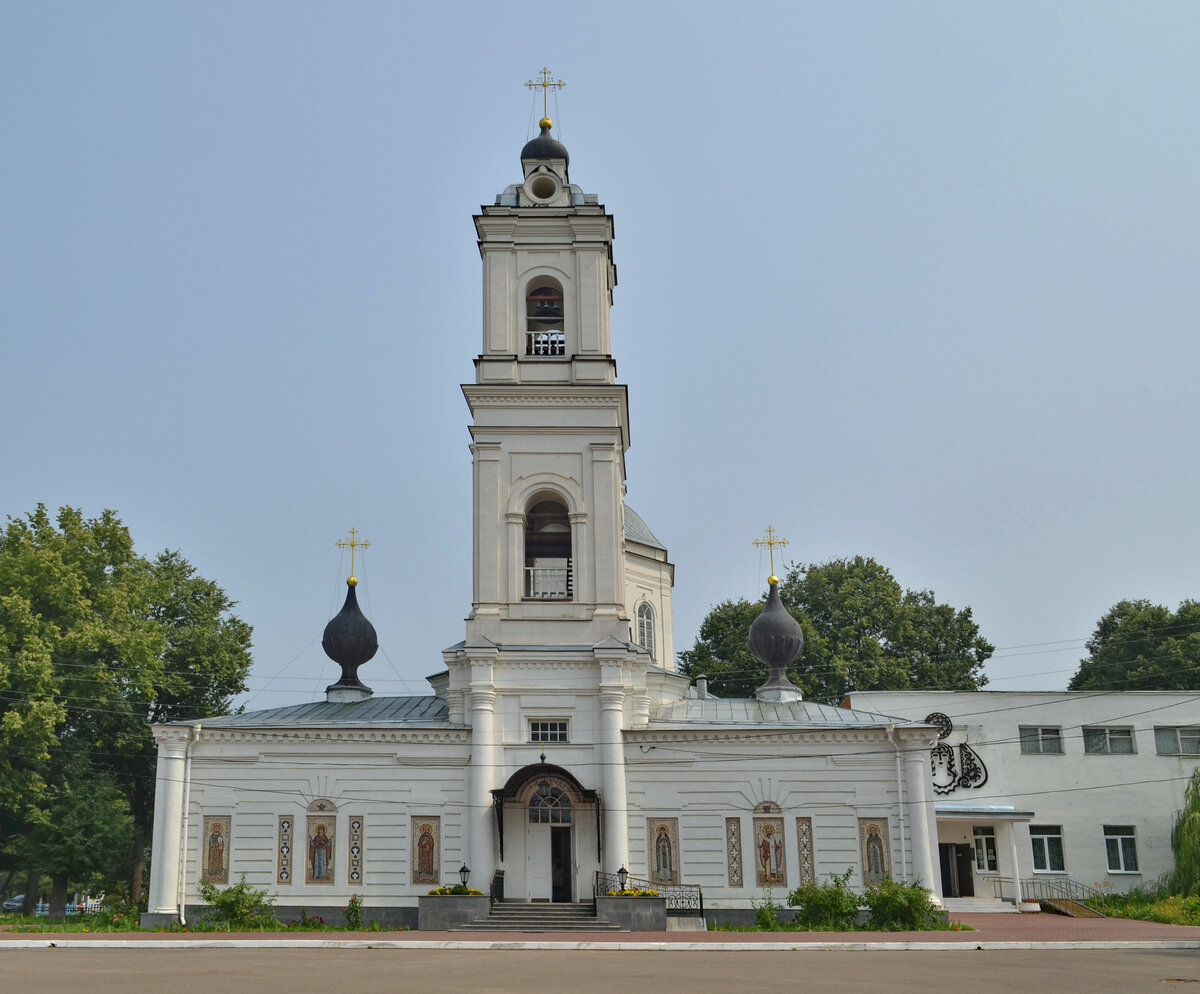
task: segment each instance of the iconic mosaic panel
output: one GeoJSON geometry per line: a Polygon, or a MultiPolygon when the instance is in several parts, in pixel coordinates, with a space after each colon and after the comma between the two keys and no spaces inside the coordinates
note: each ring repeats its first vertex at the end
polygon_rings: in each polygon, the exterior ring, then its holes
{"type": "Polygon", "coordinates": [[[756,870],[756,882],[758,886],[786,886],[786,868],[783,819],[774,817],[755,817],[753,821],[754,825],[754,847],[756,870]]]}
{"type": "Polygon", "coordinates": [[[726,819],[726,844],[729,887],[739,887],[743,885],[743,862],[741,824],[741,818],[731,817],[726,819]]]}
{"type": "Polygon", "coordinates": [[[309,806],[307,818],[305,882],[311,884],[334,884],[334,864],[336,833],[336,808],[328,800],[317,800],[309,806]]]}
{"type": "Polygon", "coordinates": [[[276,883],[283,885],[291,884],[292,880],[293,852],[295,819],[291,816],[285,815],[278,818],[277,869],[276,883]]]}
{"type": "Polygon", "coordinates": [[[890,854],[888,824],[886,818],[859,818],[859,827],[863,877],[864,885],[877,884],[891,877],[890,854]]]}
{"type": "Polygon", "coordinates": [[[362,815],[351,815],[348,820],[349,834],[348,869],[348,883],[352,886],[361,884],[363,880],[364,819],[362,815]]]}
{"type": "Polygon", "coordinates": [[[798,873],[800,886],[816,883],[812,828],[812,819],[808,817],[797,817],[796,821],[798,845],[798,873]]]}
{"type": "Polygon", "coordinates": [[[203,823],[203,834],[202,881],[213,884],[229,882],[229,857],[231,816],[205,816],[203,823]]]}
{"type": "Polygon", "coordinates": [[[673,818],[667,819],[651,819],[647,819],[648,827],[650,879],[655,883],[666,885],[680,883],[679,857],[678,820],[673,818]]]}
{"type": "Polygon", "coordinates": [[[426,884],[436,886],[440,883],[439,869],[441,860],[440,845],[440,818],[436,816],[412,816],[412,879],[414,884],[426,884]]]}

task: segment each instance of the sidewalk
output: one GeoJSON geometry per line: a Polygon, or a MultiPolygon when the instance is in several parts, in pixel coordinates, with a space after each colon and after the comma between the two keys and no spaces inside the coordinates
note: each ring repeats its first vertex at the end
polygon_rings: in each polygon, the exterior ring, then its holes
{"type": "Polygon", "coordinates": [[[788,950],[869,950],[1082,949],[1091,948],[1200,949],[1200,928],[1118,919],[1076,919],[1046,913],[1013,915],[965,914],[953,916],[974,931],[948,932],[753,933],[723,932],[588,933],[339,932],[227,933],[46,933],[28,934],[0,933],[0,954],[6,949],[51,948],[224,948],[452,949],[459,950],[533,949],[682,950],[690,948],[715,951],[788,950]]]}

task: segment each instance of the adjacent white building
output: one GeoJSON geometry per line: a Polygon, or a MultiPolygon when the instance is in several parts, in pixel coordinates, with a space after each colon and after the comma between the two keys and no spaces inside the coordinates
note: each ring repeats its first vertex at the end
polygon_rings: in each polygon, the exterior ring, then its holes
{"type": "Polygon", "coordinates": [[[1169,835],[1175,813],[1182,808],[1187,781],[1200,763],[1200,697],[1188,692],[855,692],[847,698],[851,706],[927,722],[941,728],[942,736],[931,754],[928,796],[936,814],[936,836],[943,897],[1016,895],[1016,881],[1026,881],[1025,896],[1040,882],[1074,879],[1088,886],[1119,891],[1150,885],[1174,867],[1169,835]]]}
{"type": "MultiPolygon", "coordinates": [[[[415,924],[417,898],[469,868],[471,884],[486,890],[501,880],[507,901],[590,901],[596,874],[625,870],[646,886],[702,888],[705,908],[747,908],[767,885],[779,892],[851,867],[856,887],[889,875],[934,881],[933,819],[926,801],[928,757],[938,731],[926,723],[804,702],[790,685],[775,680],[752,700],[716,700],[675,672],[671,601],[674,570],[664,545],[625,503],[625,455],[630,441],[626,388],[616,380],[610,311],[615,283],[612,218],[597,199],[569,181],[569,156],[545,122],[521,153],[522,182],[508,187],[475,220],[483,271],[482,342],[473,383],[465,385],[473,463],[473,594],[464,637],[446,651],[426,697],[375,698],[356,676],[376,645],[350,587],[346,607],[326,632],[327,650],[343,665],[343,678],[312,704],[155,727],[159,753],[149,921],[170,920],[198,901],[200,883],[246,882],[275,892],[280,908],[338,909],[355,893],[378,918],[415,924]]],[[[385,639],[402,639],[384,614],[373,619],[385,639]]]]}

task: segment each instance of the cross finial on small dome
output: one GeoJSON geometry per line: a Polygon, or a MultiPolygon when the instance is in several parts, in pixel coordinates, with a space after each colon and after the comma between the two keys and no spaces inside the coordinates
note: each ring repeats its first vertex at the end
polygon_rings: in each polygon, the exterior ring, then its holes
{"type": "Polygon", "coordinates": [[[350,575],[347,580],[347,584],[352,587],[357,585],[357,578],[354,574],[354,563],[356,550],[369,548],[370,542],[359,539],[359,531],[355,528],[350,528],[348,539],[336,541],[338,549],[351,549],[351,564],[350,575]]]}
{"type": "Polygon", "coordinates": [[[779,581],[775,574],[774,561],[774,547],[786,547],[789,543],[787,539],[779,537],[772,526],[768,525],[766,531],[766,535],[762,538],[754,540],[753,544],[760,549],[764,547],[768,548],[770,556],[770,575],[768,579],[769,586],[777,585],[779,581]]]}

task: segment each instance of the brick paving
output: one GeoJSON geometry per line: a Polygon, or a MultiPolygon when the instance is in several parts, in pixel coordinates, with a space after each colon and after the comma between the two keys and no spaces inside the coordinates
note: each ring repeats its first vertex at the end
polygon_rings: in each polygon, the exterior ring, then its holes
{"type": "Polygon", "coordinates": [[[171,932],[97,933],[0,933],[0,948],[85,946],[228,945],[264,947],[298,945],[342,946],[446,945],[459,948],[550,947],[584,946],[593,949],[609,946],[629,948],[724,947],[817,947],[868,948],[985,946],[1042,947],[1156,944],[1200,948],[1200,928],[1121,919],[1077,919],[1051,914],[964,914],[953,916],[973,931],[901,932],[786,932],[772,933],[679,931],[646,933],[380,932],[183,933],[171,932]]]}

